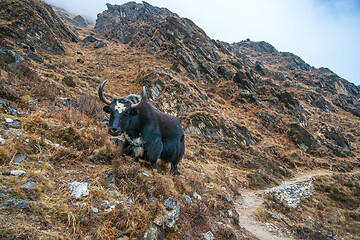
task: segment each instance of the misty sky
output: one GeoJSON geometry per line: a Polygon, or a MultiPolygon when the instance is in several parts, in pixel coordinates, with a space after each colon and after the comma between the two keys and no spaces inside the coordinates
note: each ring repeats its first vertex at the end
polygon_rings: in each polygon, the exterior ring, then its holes
{"type": "MultiPolygon", "coordinates": [[[[192,20],[207,33],[209,37],[231,43],[240,41],[249,38],[254,41],[265,41],[273,45],[277,50],[294,53],[311,65],[317,67],[327,67],[340,76],[360,86],[360,0],[250,0],[168,0],[148,0],[147,2],[153,5],[167,8],[181,17],[186,17],[192,20]]],[[[73,14],[79,14],[95,21],[97,13],[106,10],[106,2],[120,5],[129,1],[116,0],[44,0],[48,3],[62,8],[73,14]]]]}

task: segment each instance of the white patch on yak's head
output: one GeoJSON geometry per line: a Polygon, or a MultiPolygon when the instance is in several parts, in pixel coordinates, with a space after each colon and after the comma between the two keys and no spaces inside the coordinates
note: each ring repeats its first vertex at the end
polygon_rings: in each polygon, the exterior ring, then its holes
{"type": "Polygon", "coordinates": [[[124,103],[122,103],[118,101],[117,101],[114,107],[114,109],[118,111],[120,113],[124,112],[126,109],[127,108],[124,103]]]}

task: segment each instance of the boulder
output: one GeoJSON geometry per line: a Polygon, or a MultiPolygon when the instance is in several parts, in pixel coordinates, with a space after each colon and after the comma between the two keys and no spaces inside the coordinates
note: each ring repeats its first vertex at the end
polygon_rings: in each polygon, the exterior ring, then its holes
{"type": "Polygon", "coordinates": [[[168,209],[167,210],[164,215],[157,217],[154,221],[155,224],[160,227],[166,227],[164,226],[171,228],[175,226],[176,225],[176,221],[180,218],[180,203],[176,202],[173,198],[169,198],[164,202],[164,206],[168,209]]]}
{"type": "Polygon", "coordinates": [[[99,40],[92,36],[88,36],[86,37],[81,41],[84,43],[96,42],[99,40]]]}
{"type": "Polygon", "coordinates": [[[288,134],[291,140],[300,148],[306,152],[310,153],[311,151],[317,149],[318,145],[315,139],[306,129],[299,125],[294,123],[289,125],[290,129],[290,130],[288,134]]]}
{"type": "Polygon", "coordinates": [[[88,184],[87,182],[83,182],[83,183],[75,181],[76,182],[69,183],[68,186],[72,192],[72,194],[71,195],[76,198],[80,198],[89,195],[88,184]]]}
{"type": "Polygon", "coordinates": [[[334,127],[327,127],[324,134],[327,139],[332,140],[336,143],[335,144],[343,148],[344,150],[349,151],[350,151],[351,148],[351,144],[344,136],[340,131],[335,129],[334,127]]]}
{"type": "Polygon", "coordinates": [[[95,43],[94,48],[100,48],[105,47],[108,45],[106,43],[101,40],[100,40],[96,42],[95,43]]]}
{"type": "Polygon", "coordinates": [[[84,28],[88,26],[88,24],[86,20],[80,15],[78,15],[74,17],[73,20],[76,24],[78,26],[84,28]]]}

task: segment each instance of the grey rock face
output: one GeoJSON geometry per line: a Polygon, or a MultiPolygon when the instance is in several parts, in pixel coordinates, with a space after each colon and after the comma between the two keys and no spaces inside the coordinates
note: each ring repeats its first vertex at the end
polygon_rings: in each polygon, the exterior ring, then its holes
{"type": "Polygon", "coordinates": [[[88,26],[88,24],[86,20],[80,15],[78,15],[74,17],[73,20],[76,24],[77,25],[80,27],[84,28],[88,26]]]}
{"type": "Polygon", "coordinates": [[[221,57],[218,53],[218,45],[226,49],[221,43],[217,43],[209,38],[202,29],[197,26],[189,19],[182,18],[166,9],[152,6],[144,2],[139,4],[132,2],[122,5],[115,5],[107,4],[109,9],[98,15],[95,27],[96,32],[101,33],[108,37],[116,40],[121,43],[129,44],[134,47],[145,47],[148,52],[154,55],[158,53],[163,52],[172,59],[175,65],[181,65],[196,77],[200,73],[208,74],[211,78],[216,79],[220,78],[214,64],[221,57]]]}
{"type": "Polygon", "coordinates": [[[297,124],[290,124],[290,130],[289,135],[290,139],[302,149],[306,152],[310,152],[312,150],[316,149],[318,145],[315,139],[306,129],[301,126],[297,124]]]}

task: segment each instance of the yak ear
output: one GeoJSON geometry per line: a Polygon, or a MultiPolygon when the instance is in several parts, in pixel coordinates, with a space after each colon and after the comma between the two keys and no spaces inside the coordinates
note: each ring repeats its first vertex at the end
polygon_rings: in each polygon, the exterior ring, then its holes
{"type": "Polygon", "coordinates": [[[103,111],[107,112],[105,113],[110,113],[110,106],[107,105],[103,107],[103,111]]]}

